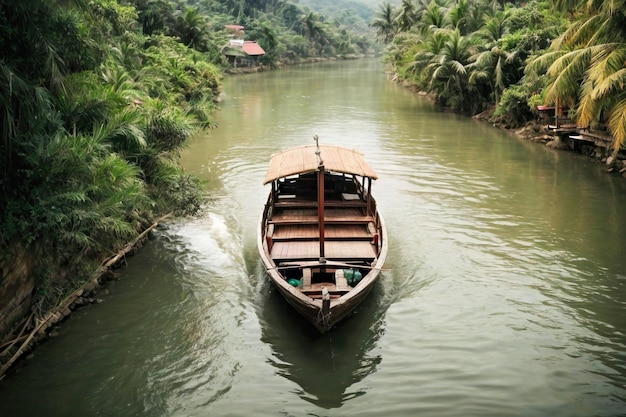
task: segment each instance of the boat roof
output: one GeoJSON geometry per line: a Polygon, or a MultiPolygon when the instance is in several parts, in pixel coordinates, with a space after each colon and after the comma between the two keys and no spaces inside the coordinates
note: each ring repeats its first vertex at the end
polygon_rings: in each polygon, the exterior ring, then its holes
{"type": "MultiPolygon", "coordinates": [[[[316,153],[317,145],[307,145],[282,151],[271,156],[270,164],[263,183],[267,184],[275,180],[292,175],[314,172],[318,171],[319,165],[319,161],[316,153]]],[[[327,145],[320,145],[320,154],[323,161],[325,170],[362,176],[374,179],[378,178],[377,174],[365,161],[363,155],[358,151],[337,146],[327,145]]]]}

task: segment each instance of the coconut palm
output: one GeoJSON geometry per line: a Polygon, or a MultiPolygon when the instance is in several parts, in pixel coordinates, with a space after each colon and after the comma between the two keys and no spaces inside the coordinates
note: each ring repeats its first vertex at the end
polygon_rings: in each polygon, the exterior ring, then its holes
{"type": "Polygon", "coordinates": [[[486,47],[491,47],[509,32],[508,22],[510,18],[510,13],[506,12],[496,12],[493,17],[485,16],[485,23],[476,33],[476,35],[487,43],[486,47]]]}
{"type": "Polygon", "coordinates": [[[470,64],[470,59],[476,52],[476,47],[471,38],[465,37],[461,35],[458,29],[447,31],[448,36],[438,55],[433,58],[427,68],[428,73],[430,77],[430,90],[436,92],[438,101],[442,104],[453,108],[456,110],[467,110],[470,101],[466,100],[468,88],[468,82],[469,74],[467,66],[470,64]]]}
{"type": "Polygon", "coordinates": [[[459,30],[461,34],[466,35],[471,31],[468,19],[471,7],[468,0],[459,0],[455,6],[448,11],[448,17],[451,25],[459,30]]]}
{"type": "Polygon", "coordinates": [[[470,84],[477,87],[481,84],[485,84],[489,86],[487,93],[493,93],[494,104],[498,105],[502,93],[511,83],[510,72],[518,72],[511,66],[515,60],[516,54],[505,51],[495,44],[492,48],[478,53],[469,59],[474,63],[469,66],[471,73],[469,79],[470,84]]]}
{"type": "Polygon", "coordinates": [[[208,36],[208,24],[205,16],[199,12],[196,8],[191,7],[187,7],[182,11],[178,11],[175,13],[176,19],[175,30],[181,41],[184,44],[199,51],[203,52],[207,50],[208,36]]]}
{"type": "Polygon", "coordinates": [[[429,30],[436,28],[442,28],[446,27],[450,23],[447,15],[448,9],[442,6],[433,1],[422,13],[420,24],[422,28],[429,30]]]}
{"type": "Polygon", "coordinates": [[[436,57],[440,56],[441,52],[449,38],[449,32],[444,30],[432,30],[430,35],[425,39],[420,39],[417,43],[418,50],[413,57],[412,61],[406,64],[406,68],[407,72],[418,78],[428,66],[433,62],[436,57]]]}
{"type": "Polygon", "coordinates": [[[588,1],[561,0],[556,2],[557,7],[573,7],[580,17],[557,39],[553,43],[551,51],[533,61],[533,68],[548,67],[546,72],[550,80],[546,90],[546,102],[573,106],[576,110],[577,123],[582,126],[587,126],[597,123],[607,123],[608,128],[614,139],[612,146],[615,155],[626,141],[626,67],[626,0],[588,1]]]}
{"type": "Polygon", "coordinates": [[[320,15],[314,12],[310,12],[302,17],[301,20],[303,24],[303,28],[306,36],[314,49],[315,49],[317,44],[320,44],[320,51],[323,45],[327,43],[327,36],[322,23],[320,15]]]}
{"type": "Polygon", "coordinates": [[[383,3],[380,7],[376,18],[371,22],[370,27],[376,28],[377,37],[387,43],[392,41],[396,31],[396,28],[394,24],[395,15],[396,13],[393,7],[390,3],[383,3]]]}
{"type": "Polygon", "coordinates": [[[160,33],[167,33],[168,27],[172,26],[175,20],[172,3],[167,0],[135,0],[134,3],[138,13],[139,21],[142,27],[144,34],[149,35],[160,33]]]}
{"type": "Polygon", "coordinates": [[[419,10],[416,6],[412,0],[402,0],[402,2],[398,8],[394,20],[394,24],[399,31],[409,31],[420,19],[420,14],[419,10]]]}
{"type": "Polygon", "coordinates": [[[513,65],[517,57],[517,53],[512,53],[504,50],[498,43],[508,32],[508,28],[507,24],[509,17],[508,13],[498,12],[492,18],[486,17],[486,23],[481,29],[474,33],[475,39],[485,42],[480,51],[469,59],[474,63],[469,66],[471,70],[469,81],[470,85],[478,89],[478,91],[483,91],[480,87],[481,84],[488,85],[486,91],[487,95],[493,94],[493,99],[496,105],[499,103],[502,92],[513,82],[518,82],[513,76],[519,72],[513,65]]]}

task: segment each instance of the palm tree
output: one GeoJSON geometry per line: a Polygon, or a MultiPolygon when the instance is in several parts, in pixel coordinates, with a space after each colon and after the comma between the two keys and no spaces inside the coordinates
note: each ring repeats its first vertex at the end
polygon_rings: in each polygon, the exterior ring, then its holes
{"type": "Polygon", "coordinates": [[[494,101],[496,105],[499,103],[501,95],[504,90],[511,83],[519,80],[511,80],[512,75],[508,72],[516,70],[510,66],[515,61],[517,54],[506,51],[498,45],[498,41],[508,33],[508,28],[507,24],[509,17],[509,13],[497,12],[492,18],[486,17],[486,23],[481,29],[474,33],[475,38],[484,41],[483,50],[477,53],[469,59],[474,62],[469,67],[471,70],[469,81],[471,85],[479,89],[480,84],[485,84],[489,86],[488,91],[488,95],[493,94],[494,101]]]}
{"type": "Polygon", "coordinates": [[[207,30],[208,32],[208,24],[205,16],[200,13],[196,8],[191,7],[187,7],[181,12],[179,11],[176,15],[176,28],[177,34],[180,38],[182,43],[199,51],[204,52],[208,49],[207,45],[208,39],[207,30]]]}
{"type": "Polygon", "coordinates": [[[308,14],[304,15],[301,19],[306,36],[309,40],[314,50],[316,46],[316,42],[320,44],[320,51],[322,45],[326,43],[327,39],[326,34],[320,19],[321,19],[320,15],[314,12],[309,12],[308,14]]]}
{"type": "Polygon", "coordinates": [[[428,29],[438,28],[442,28],[446,27],[449,23],[447,12],[446,8],[439,5],[435,2],[433,2],[422,12],[421,23],[422,27],[428,29]]]}
{"type": "Polygon", "coordinates": [[[509,32],[508,22],[510,18],[510,13],[504,12],[497,12],[491,17],[485,16],[485,23],[476,33],[476,35],[487,42],[489,46],[492,46],[502,38],[509,32]]]}
{"type": "Polygon", "coordinates": [[[394,24],[398,29],[400,31],[409,31],[419,20],[419,14],[418,10],[412,0],[402,0],[402,2],[398,9],[397,13],[394,19],[394,24]]]}
{"type": "Polygon", "coordinates": [[[580,16],[559,38],[554,41],[550,52],[534,60],[532,64],[535,69],[548,66],[546,73],[550,80],[547,87],[545,99],[549,103],[557,102],[576,107],[577,124],[583,126],[606,122],[613,137],[613,154],[615,155],[626,141],[626,67],[626,0],[587,1],[560,0],[556,2],[556,7],[572,7],[580,16]]]}
{"type": "Polygon", "coordinates": [[[149,35],[160,33],[166,33],[168,29],[174,22],[174,10],[171,3],[167,0],[136,0],[134,2],[138,13],[139,21],[142,27],[144,34],[149,35]]]}
{"type": "Polygon", "coordinates": [[[379,11],[376,18],[371,22],[370,27],[376,28],[377,36],[378,38],[383,40],[385,44],[392,41],[396,31],[396,28],[394,23],[395,17],[395,11],[393,7],[390,3],[384,3],[379,7],[379,11]]]}
{"type": "Polygon", "coordinates": [[[468,16],[471,8],[468,0],[458,0],[456,5],[448,12],[448,17],[450,22],[452,26],[458,29],[462,35],[466,35],[471,32],[468,22],[468,16]]]}
{"type": "Polygon", "coordinates": [[[273,65],[278,56],[280,43],[279,42],[276,30],[272,25],[267,22],[263,22],[257,30],[251,32],[250,36],[254,39],[262,46],[266,53],[262,58],[262,62],[273,65]]]}
{"type": "MultiPolygon", "coordinates": [[[[30,141],[45,142],[47,134],[60,128],[58,117],[52,107],[50,89],[60,90],[63,86],[64,74],[63,60],[57,47],[58,29],[60,25],[60,19],[54,6],[43,0],[27,2],[0,2],[0,44],[4,46],[0,63],[0,153],[0,212],[3,212],[8,200],[19,194],[27,184],[23,175],[18,172],[28,168],[27,162],[23,159],[25,145],[30,141]]],[[[72,33],[76,32],[68,25],[67,30],[72,33]]]]}
{"type": "Polygon", "coordinates": [[[438,55],[434,56],[427,68],[430,79],[430,90],[436,92],[438,101],[444,105],[450,106],[456,110],[466,110],[471,103],[467,100],[468,82],[469,74],[467,66],[470,62],[470,58],[475,54],[476,48],[471,39],[461,35],[458,29],[448,32],[447,38],[438,55]]]}
{"type": "Polygon", "coordinates": [[[407,71],[417,77],[431,64],[436,57],[440,56],[441,52],[449,38],[449,32],[445,30],[432,30],[430,35],[425,39],[421,39],[416,46],[420,49],[414,55],[412,60],[406,66],[407,71]]]}
{"type": "Polygon", "coordinates": [[[469,67],[471,70],[469,81],[472,86],[477,86],[481,84],[487,84],[489,87],[488,91],[493,93],[494,104],[498,105],[502,93],[510,84],[508,68],[517,55],[508,52],[495,45],[490,49],[480,52],[469,59],[474,63],[469,67]]]}

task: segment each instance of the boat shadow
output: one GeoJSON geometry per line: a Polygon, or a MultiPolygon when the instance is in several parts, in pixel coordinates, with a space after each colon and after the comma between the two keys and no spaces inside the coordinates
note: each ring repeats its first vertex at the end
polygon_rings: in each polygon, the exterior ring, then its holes
{"type": "Polygon", "coordinates": [[[350,317],[340,323],[324,335],[320,335],[316,329],[297,314],[272,286],[268,281],[259,314],[262,333],[261,340],[272,348],[273,356],[267,360],[276,370],[277,374],[297,384],[300,388],[296,393],[304,400],[322,408],[329,409],[341,407],[345,402],[363,395],[367,392],[356,384],[375,371],[382,358],[380,354],[373,353],[379,339],[384,333],[384,315],[387,308],[384,301],[383,286],[380,279],[374,286],[368,297],[357,308],[350,317]]]}

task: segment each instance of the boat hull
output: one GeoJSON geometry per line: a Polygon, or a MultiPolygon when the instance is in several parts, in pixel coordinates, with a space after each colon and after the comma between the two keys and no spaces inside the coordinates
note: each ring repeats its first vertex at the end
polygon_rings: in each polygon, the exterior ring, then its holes
{"type": "Polygon", "coordinates": [[[293,309],[320,332],[325,333],[350,315],[368,295],[378,279],[386,257],[388,247],[386,228],[371,192],[372,182],[376,175],[356,151],[335,147],[318,147],[315,153],[319,159],[319,166],[310,160],[309,146],[282,153],[272,160],[265,181],[273,184],[259,222],[258,247],[262,262],[273,285],[293,309]],[[325,157],[335,171],[326,170],[321,157],[325,157]],[[297,167],[308,167],[297,173],[294,167],[294,160],[298,160],[297,167]]]}

